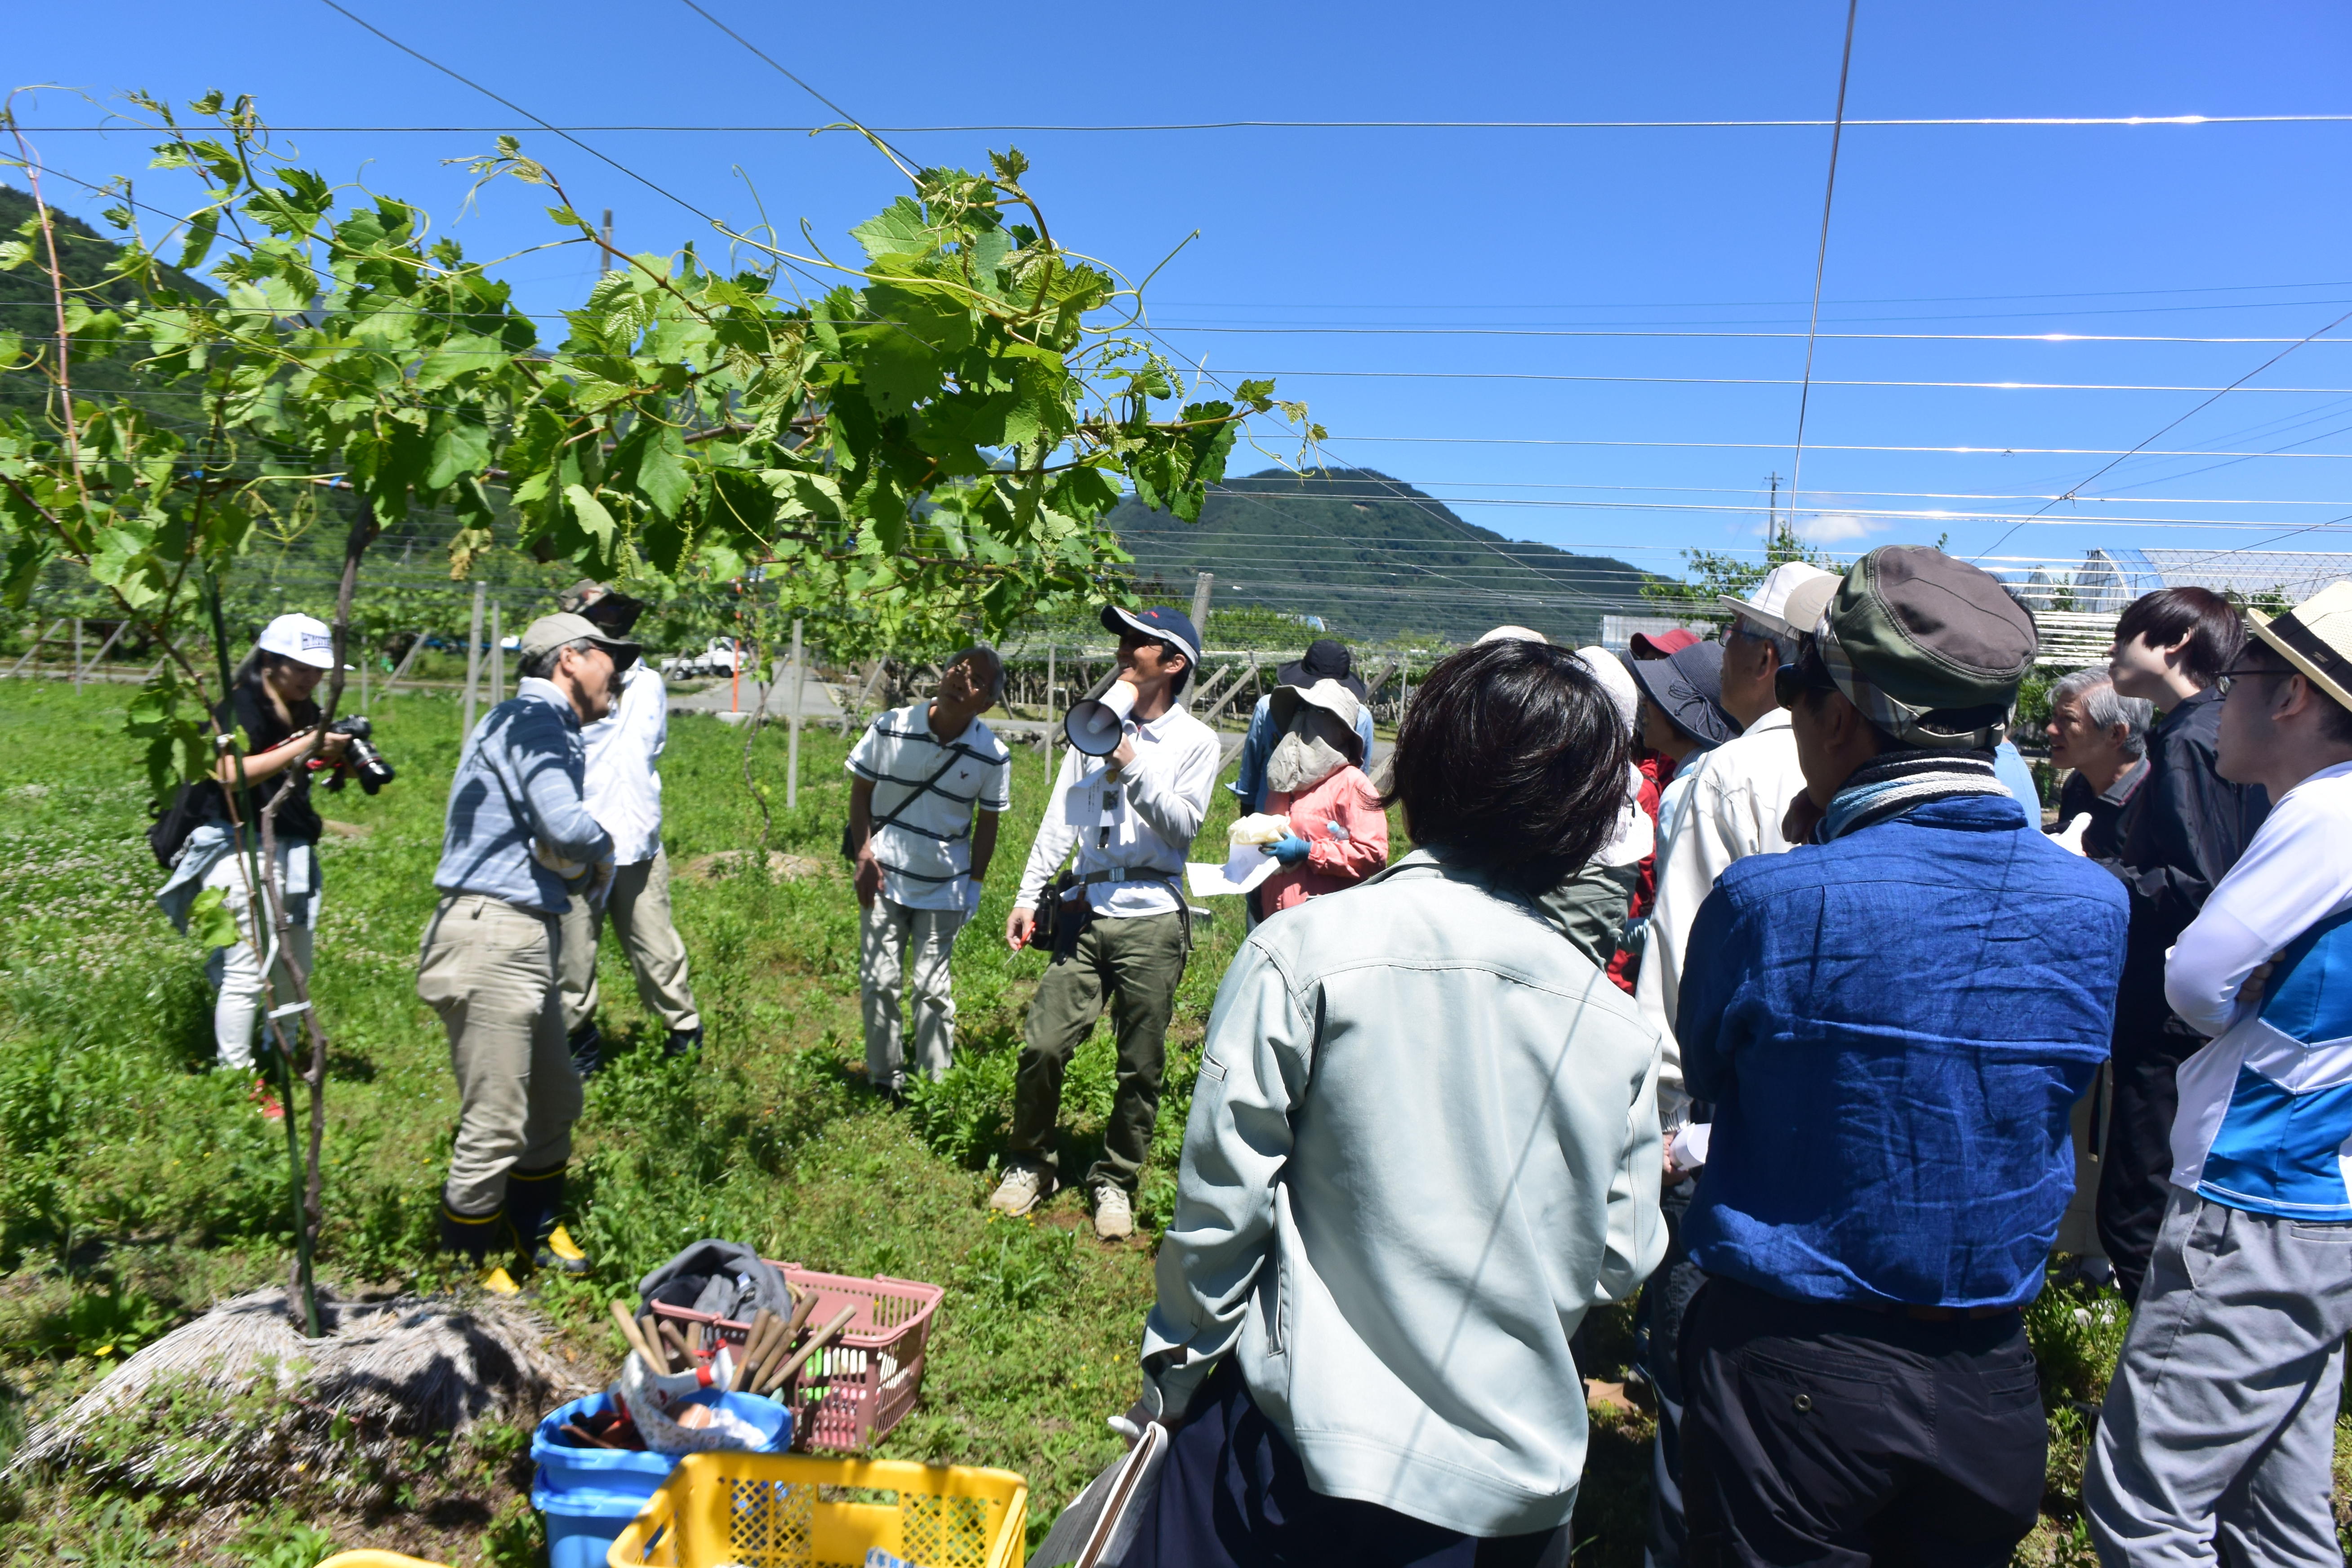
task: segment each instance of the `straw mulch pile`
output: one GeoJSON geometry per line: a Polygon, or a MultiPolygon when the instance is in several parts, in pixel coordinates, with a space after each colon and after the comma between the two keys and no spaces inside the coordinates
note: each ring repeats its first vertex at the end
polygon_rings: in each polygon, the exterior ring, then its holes
{"type": "Polygon", "coordinates": [[[492,1299],[404,1296],[380,1301],[333,1301],[320,1289],[323,1337],[307,1341],[288,1310],[288,1291],[274,1287],[226,1301],[133,1355],[98,1386],[32,1434],[8,1467],[9,1475],[37,1467],[71,1467],[90,1479],[197,1496],[207,1501],[265,1500],[299,1480],[357,1504],[389,1479],[402,1448],[494,1418],[526,1427],[555,1405],[590,1391],[587,1379],[548,1343],[549,1326],[529,1310],[492,1299]]]}

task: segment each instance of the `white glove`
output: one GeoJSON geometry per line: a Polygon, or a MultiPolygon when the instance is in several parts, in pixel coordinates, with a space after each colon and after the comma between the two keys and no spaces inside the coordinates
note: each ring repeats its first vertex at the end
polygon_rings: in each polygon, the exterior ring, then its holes
{"type": "Polygon", "coordinates": [[[2061,831],[2052,836],[2053,841],[2072,854],[2084,857],[2084,838],[2093,820],[2090,813],[2080,813],[2069,821],[2061,831]]]}

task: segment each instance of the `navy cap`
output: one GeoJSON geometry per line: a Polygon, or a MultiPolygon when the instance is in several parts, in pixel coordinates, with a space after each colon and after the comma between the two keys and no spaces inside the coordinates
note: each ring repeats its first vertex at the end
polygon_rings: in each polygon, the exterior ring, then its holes
{"type": "Polygon", "coordinates": [[[1201,662],[1201,639],[1188,616],[1173,607],[1160,606],[1133,610],[1108,605],[1101,614],[1101,625],[1117,635],[1133,631],[1149,640],[1172,643],[1187,657],[1188,666],[1196,671],[1201,662]]]}

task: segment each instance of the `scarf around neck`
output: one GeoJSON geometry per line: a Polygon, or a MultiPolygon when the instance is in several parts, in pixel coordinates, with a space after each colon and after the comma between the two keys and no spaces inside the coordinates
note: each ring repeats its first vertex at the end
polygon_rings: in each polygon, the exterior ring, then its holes
{"type": "Polygon", "coordinates": [[[1813,834],[1813,842],[1825,844],[1860,829],[1897,817],[1931,802],[1968,795],[2006,795],[2010,793],[1996,776],[1991,752],[1905,749],[1884,753],[1855,770],[1836,795],[1813,834]]]}

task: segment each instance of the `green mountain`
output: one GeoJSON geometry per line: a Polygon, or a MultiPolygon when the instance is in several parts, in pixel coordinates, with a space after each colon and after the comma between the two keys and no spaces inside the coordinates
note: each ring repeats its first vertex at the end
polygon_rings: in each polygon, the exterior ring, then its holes
{"type": "Polygon", "coordinates": [[[1213,488],[1197,525],[1187,525],[1129,497],[1109,518],[1147,584],[1156,578],[1172,601],[1186,601],[1197,572],[1215,574],[1213,604],[1250,603],[1297,615],[1319,616],[1335,634],[1374,639],[1418,633],[1463,642],[1500,623],[1519,624],[1571,645],[1594,641],[1603,613],[1646,613],[1640,584],[1655,577],[1614,558],[1574,554],[1548,545],[1517,542],[1465,521],[1444,505],[1410,485],[1367,468],[1325,468],[1295,474],[1278,468],[1213,488]]]}
{"type": "MultiPolygon", "coordinates": [[[[0,330],[22,336],[27,348],[47,348],[57,329],[46,246],[36,227],[28,237],[19,230],[37,211],[28,193],[0,184],[0,239],[31,239],[33,258],[11,271],[0,272],[0,330]]],[[[121,249],[78,218],[52,207],[51,223],[58,246],[60,268],[73,296],[94,310],[132,303],[138,292],[132,283],[108,275],[121,249]]],[[[137,366],[137,347],[94,353],[86,344],[68,367],[76,395],[103,401],[128,395],[141,397],[152,414],[169,422],[194,406],[194,396],[158,386],[137,366]]],[[[0,376],[0,410],[31,413],[48,403],[51,384],[42,373],[28,369],[0,376]]],[[[217,293],[209,285],[167,267],[162,272],[169,287],[210,297],[217,293]]]]}

